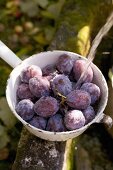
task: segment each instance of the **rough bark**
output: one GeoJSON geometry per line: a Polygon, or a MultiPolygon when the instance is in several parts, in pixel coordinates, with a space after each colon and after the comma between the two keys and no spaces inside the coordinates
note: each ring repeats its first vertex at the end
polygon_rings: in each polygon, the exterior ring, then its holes
{"type": "Polygon", "coordinates": [[[53,170],[53,169],[57,170],[61,170],[63,165],[65,148],[66,142],[51,142],[38,138],[31,134],[25,129],[23,129],[20,141],[18,147],[17,155],[12,170],[46,170],[53,170]]]}

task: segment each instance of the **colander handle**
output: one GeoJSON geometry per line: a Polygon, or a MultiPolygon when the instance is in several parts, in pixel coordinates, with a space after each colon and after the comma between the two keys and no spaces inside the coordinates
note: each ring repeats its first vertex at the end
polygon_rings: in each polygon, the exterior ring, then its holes
{"type": "Polygon", "coordinates": [[[14,68],[19,64],[23,61],[22,60],[16,56],[17,55],[13,53],[0,39],[0,57],[5,61],[12,67],[14,68]]]}
{"type": "Polygon", "coordinates": [[[113,120],[110,116],[103,113],[100,119],[97,120],[96,123],[104,123],[106,127],[107,126],[109,128],[111,128],[113,124],[113,120]]]}

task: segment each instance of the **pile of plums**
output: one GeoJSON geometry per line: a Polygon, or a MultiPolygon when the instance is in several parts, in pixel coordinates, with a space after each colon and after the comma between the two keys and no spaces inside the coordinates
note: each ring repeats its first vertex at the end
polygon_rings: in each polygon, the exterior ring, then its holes
{"type": "Polygon", "coordinates": [[[76,84],[84,70],[85,65],[86,61],[81,58],[77,59],[72,59],[68,54],[64,54],[58,57],[58,61],[53,65],[46,65],[41,71],[41,68],[35,65],[28,66],[24,69],[22,71],[20,75],[20,83],[17,89],[17,103],[15,109],[19,116],[27,122],[33,126],[40,129],[55,132],[59,132],[79,129],[90,122],[95,118],[96,113],[95,106],[98,102],[100,98],[100,88],[96,84],[92,83],[93,77],[93,70],[90,65],[80,86],[77,89],[76,84]]]}

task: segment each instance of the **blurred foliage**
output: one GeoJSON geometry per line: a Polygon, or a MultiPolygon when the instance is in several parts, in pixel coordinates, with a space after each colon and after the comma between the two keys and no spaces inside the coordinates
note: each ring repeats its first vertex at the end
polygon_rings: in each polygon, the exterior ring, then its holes
{"type": "Polygon", "coordinates": [[[1,121],[0,128],[0,149],[4,147],[9,141],[10,140],[8,135],[8,131],[12,129],[16,123],[16,119],[13,115],[10,109],[9,108],[5,97],[1,97],[3,98],[0,98],[0,123],[1,121]]]}
{"type": "Polygon", "coordinates": [[[113,65],[112,67],[109,71],[109,74],[108,74],[111,81],[112,87],[113,89],[113,65]]]}
{"type": "Polygon", "coordinates": [[[2,97],[0,100],[0,118],[5,126],[8,128],[6,129],[11,129],[15,124],[16,123],[16,119],[13,115],[11,111],[8,106],[6,99],[2,97]]]}
{"type": "Polygon", "coordinates": [[[8,78],[10,71],[10,69],[5,66],[1,66],[3,67],[0,67],[0,96],[3,96],[5,91],[6,85],[6,81],[8,78]]]}
{"type": "Polygon", "coordinates": [[[30,55],[37,52],[45,50],[47,46],[49,46],[55,32],[55,28],[54,26],[55,22],[60,14],[62,8],[65,1],[66,0],[59,0],[55,1],[49,0],[32,0],[34,1],[28,0],[23,1],[19,0],[9,0],[3,1],[3,0],[0,2],[0,6],[2,6],[1,11],[2,15],[0,15],[0,32],[3,34],[0,34],[0,39],[8,45],[13,51],[17,53],[20,57],[24,55],[30,55]],[[10,24],[10,29],[9,27],[10,24]]]}
{"type": "Polygon", "coordinates": [[[5,97],[1,97],[3,98],[0,98],[0,170],[3,170],[3,168],[7,170],[8,170],[9,166],[9,164],[13,161],[16,151],[17,143],[19,139],[20,135],[20,130],[22,126],[20,123],[18,123],[15,117],[12,113],[8,106],[7,102],[5,97]],[[3,161],[6,160],[6,162],[3,161]]]}

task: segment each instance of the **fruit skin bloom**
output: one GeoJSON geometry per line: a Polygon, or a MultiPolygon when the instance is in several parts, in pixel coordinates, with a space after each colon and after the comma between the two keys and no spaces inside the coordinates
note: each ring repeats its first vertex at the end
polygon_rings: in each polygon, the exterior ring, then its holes
{"type": "Polygon", "coordinates": [[[19,99],[23,100],[21,99],[29,99],[33,100],[35,98],[33,94],[31,92],[29,88],[29,85],[25,83],[23,83],[19,85],[17,91],[17,97],[18,95],[19,99]]]}
{"type": "Polygon", "coordinates": [[[26,67],[28,68],[23,69],[23,70],[20,75],[20,77],[22,82],[29,83],[29,80],[34,77],[42,76],[42,73],[41,68],[35,65],[31,65],[31,66],[26,67]]]}
{"type": "Polygon", "coordinates": [[[38,115],[42,117],[45,117],[46,118],[51,116],[55,114],[56,114],[56,113],[59,109],[59,105],[56,99],[52,97],[41,97],[34,105],[34,110],[36,113],[38,115]]]}
{"type": "Polygon", "coordinates": [[[65,115],[64,120],[65,125],[68,130],[75,130],[80,128],[84,126],[85,124],[85,118],[82,112],[78,110],[72,110],[68,111],[65,115]]]}
{"type": "Polygon", "coordinates": [[[70,56],[66,55],[68,54],[64,54],[60,56],[57,62],[56,66],[59,71],[59,72],[64,74],[69,75],[73,67],[73,61],[70,56]]]}
{"type": "Polygon", "coordinates": [[[65,128],[62,116],[60,114],[56,114],[52,116],[51,116],[48,121],[46,130],[54,132],[59,132],[66,131],[66,128],[65,128]]]}
{"type": "Polygon", "coordinates": [[[33,126],[40,129],[45,130],[47,122],[47,120],[45,118],[37,116],[34,116],[30,121],[29,123],[33,126]]]}
{"type": "Polygon", "coordinates": [[[83,114],[85,117],[86,122],[84,123],[86,124],[90,122],[94,119],[96,114],[92,106],[88,106],[88,109],[87,107],[84,111],[83,109],[83,114]]]}
{"type": "Polygon", "coordinates": [[[90,94],[91,98],[91,103],[92,105],[95,104],[96,101],[99,100],[100,94],[100,89],[96,84],[92,83],[84,83],[81,87],[80,89],[86,91],[90,94]]]}
{"type": "Polygon", "coordinates": [[[56,75],[51,81],[51,87],[55,95],[57,95],[57,93],[60,93],[65,96],[66,95],[71,92],[72,88],[72,84],[68,77],[63,74],[58,74],[60,75],[56,75]]]}
{"type": "MultiPolygon", "coordinates": [[[[81,75],[84,70],[86,63],[86,61],[84,60],[76,60],[74,63],[73,68],[73,72],[75,80],[79,80],[79,79],[81,75]]],[[[93,79],[93,71],[91,67],[89,65],[89,67],[86,73],[85,80],[84,78],[83,82],[91,82],[93,79]]]]}
{"type": "Polygon", "coordinates": [[[50,64],[46,66],[42,69],[42,72],[43,76],[49,76],[55,73],[56,70],[54,65],[50,64]]]}
{"type": "Polygon", "coordinates": [[[85,109],[89,106],[91,102],[91,98],[88,92],[81,90],[73,90],[75,91],[71,91],[66,97],[66,101],[69,106],[76,109],[81,110],[85,109]]]}
{"type": "Polygon", "coordinates": [[[49,95],[50,85],[50,84],[46,77],[42,77],[38,76],[40,77],[35,77],[30,79],[29,82],[29,88],[32,94],[37,97],[39,98],[43,96],[48,96],[49,95]]]}
{"type": "Polygon", "coordinates": [[[34,104],[33,103],[33,102],[28,99],[24,99],[22,100],[17,104],[15,109],[16,111],[20,116],[20,117],[26,121],[30,120],[34,115],[35,113],[33,109],[34,104]]]}

